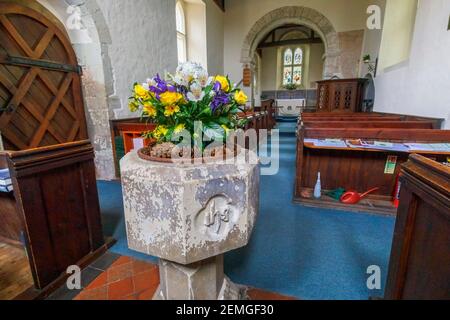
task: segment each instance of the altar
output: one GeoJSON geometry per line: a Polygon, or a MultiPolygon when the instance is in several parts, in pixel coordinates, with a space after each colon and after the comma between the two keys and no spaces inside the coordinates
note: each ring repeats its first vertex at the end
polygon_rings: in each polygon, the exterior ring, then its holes
{"type": "Polygon", "coordinates": [[[302,111],[302,110],[306,105],[306,99],[277,99],[277,104],[278,110],[277,115],[283,117],[299,117],[302,111]]]}

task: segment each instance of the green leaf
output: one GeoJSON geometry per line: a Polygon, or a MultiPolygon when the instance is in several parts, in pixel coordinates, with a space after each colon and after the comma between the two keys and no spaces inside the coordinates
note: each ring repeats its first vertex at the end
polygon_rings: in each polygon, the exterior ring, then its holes
{"type": "Polygon", "coordinates": [[[207,123],[203,128],[203,132],[206,136],[210,138],[210,139],[217,140],[223,139],[225,135],[225,131],[219,124],[215,123],[207,123]]]}

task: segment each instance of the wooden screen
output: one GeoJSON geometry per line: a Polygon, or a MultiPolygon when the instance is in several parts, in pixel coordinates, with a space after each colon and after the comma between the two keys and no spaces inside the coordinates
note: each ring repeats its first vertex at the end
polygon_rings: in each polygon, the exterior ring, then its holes
{"type": "Polygon", "coordinates": [[[81,88],[80,69],[77,63],[76,56],[65,32],[58,28],[50,19],[41,13],[18,4],[8,3],[0,3],[0,131],[2,135],[5,149],[14,150],[21,150],[87,139],[87,132],[81,88]]]}

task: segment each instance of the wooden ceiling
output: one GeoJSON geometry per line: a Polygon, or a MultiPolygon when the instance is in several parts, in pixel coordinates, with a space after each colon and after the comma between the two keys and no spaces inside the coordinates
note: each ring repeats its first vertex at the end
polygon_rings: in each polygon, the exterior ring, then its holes
{"type": "Polygon", "coordinates": [[[288,24],[276,28],[269,32],[265,38],[259,43],[258,49],[288,45],[295,44],[306,44],[323,43],[322,39],[310,28],[302,25],[288,24]],[[290,34],[295,34],[300,35],[293,38],[291,37],[285,38],[290,34]]]}
{"type": "Polygon", "coordinates": [[[225,0],[214,0],[215,3],[220,7],[222,11],[225,11],[225,0]]]}

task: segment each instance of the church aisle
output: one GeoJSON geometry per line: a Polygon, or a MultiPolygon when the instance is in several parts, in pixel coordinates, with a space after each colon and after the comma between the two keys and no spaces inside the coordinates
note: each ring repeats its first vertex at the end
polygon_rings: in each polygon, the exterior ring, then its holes
{"type": "MultiPolygon", "coordinates": [[[[296,139],[294,133],[295,123],[289,124],[284,123],[280,137],[280,170],[276,176],[261,176],[260,214],[252,237],[248,246],[225,255],[225,272],[233,281],[269,291],[304,299],[367,299],[371,296],[383,296],[383,290],[370,291],[366,285],[367,276],[366,271],[370,265],[380,266],[384,285],[387,271],[395,218],[305,207],[292,203],[292,198],[295,168],[296,139]]],[[[128,249],[124,224],[120,183],[114,182],[105,182],[99,181],[99,189],[105,235],[115,237],[118,241],[111,251],[124,255],[152,262],[156,260],[128,249]]]]}

